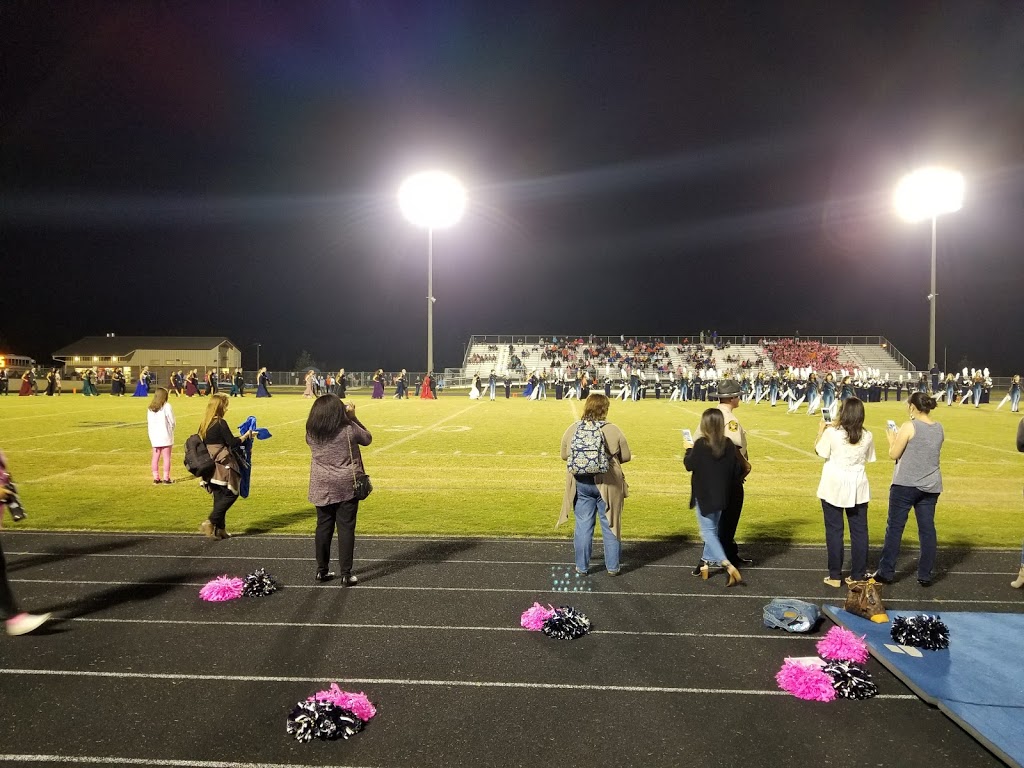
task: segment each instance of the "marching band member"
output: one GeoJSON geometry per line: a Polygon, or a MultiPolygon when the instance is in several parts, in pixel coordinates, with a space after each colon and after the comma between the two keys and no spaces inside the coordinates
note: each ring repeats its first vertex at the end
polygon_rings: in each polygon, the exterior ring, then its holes
{"type": "Polygon", "coordinates": [[[821,401],[820,390],[820,384],[818,380],[817,374],[812,371],[808,376],[806,388],[808,404],[808,416],[813,415],[821,401]]]}
{"type": "Polygon", "coordinates": [[[951,407],[955,398],[956,386],[956,376],[952,373],[948,373],[944,381],[945,397],[947,403],[947,407],[951,407]]]}

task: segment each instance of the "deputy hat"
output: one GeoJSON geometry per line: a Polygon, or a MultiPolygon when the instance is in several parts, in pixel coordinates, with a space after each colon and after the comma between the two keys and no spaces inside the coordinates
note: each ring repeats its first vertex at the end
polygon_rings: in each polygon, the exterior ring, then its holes
{"type": "Polygon", "coordinates": [[[732,379],[723,379],[718,381],[718,399],[732,399],[740,396],[741,392],[739,383],[732,379]]]}

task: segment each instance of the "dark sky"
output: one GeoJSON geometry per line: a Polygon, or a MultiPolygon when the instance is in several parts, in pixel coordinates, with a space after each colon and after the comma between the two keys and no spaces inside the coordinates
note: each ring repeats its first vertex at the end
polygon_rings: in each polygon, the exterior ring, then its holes
{"type": "Polygon", "coordinates": [[[397,185],[410,172],[438,166],[457,174],[469,188],[470,205],[462,223],[435,236],[434,280],[436,367],[458,365],[470,333],[691,334],[704,327],[725,334],[882,334],[922,367],[927,358],[930,226],[899,221],[890,202],[899,175],[927,162],[951,165],[968,178],[965,208],[939,221],[938,358],[1009,374],[1024,367],[1022,234],[1024,215],[1024,3],[980,0],[901,2],[502,2],[358,1],[4,2],[0,5],[0,281],[4,303],[0,334],[8,350],[46,359],[58,347],[90,334],[226,334],[254,365],[252,342],[262,343],[261,362],[285,369],[303,348],[328,366],[419,370],[426,361],[426,235],[401,219],[396,200],[397,185]]]}

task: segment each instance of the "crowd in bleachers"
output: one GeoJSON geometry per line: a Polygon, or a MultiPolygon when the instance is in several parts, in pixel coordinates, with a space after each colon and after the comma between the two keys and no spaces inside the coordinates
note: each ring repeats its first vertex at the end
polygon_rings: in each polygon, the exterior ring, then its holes
{"type": "Polygon", "coordinates": [[[475,353],[469,357],[468,362],[470,363],[474,363],[497,362],[497,355],[489,353],[485,354],[475,353]]]}
{"type": "Polygon", "coordinates": [[[797,338],[790,338],[773,341],[762,341],[762,345],[775,368],[799,368],[810,367],[817,371],[835,371],[844,367],[839,360],[839,348],[816,341],[801,341],[797,338]]]}

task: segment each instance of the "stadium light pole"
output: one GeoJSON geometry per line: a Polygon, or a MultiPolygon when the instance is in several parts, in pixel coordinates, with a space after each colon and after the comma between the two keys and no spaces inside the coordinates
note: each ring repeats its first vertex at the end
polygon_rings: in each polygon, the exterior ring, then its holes
{"type": "Polygon", "coordinates": [[[256,347],[256,357],[257,363],[256,367],[257,373],[260,368],[259,361],[260,349],[261,345],[260,343],[256,343],[252,345],[256,347]]]}
{"type": "Polygon", "coordinates": [[[455,225],[462,217],[466,204],[466,190],[454,176],[442,171],[426,171],[410,176],[401,184],[398,195],[400,209],[407,220],[414,225],[426,229],[428,236],[427,358],[427,372],[433,373],[433,331],[432,326],[434,298],[432,288],[433,230],[448,228],[455,225]]]}
{"type": "Polygon", "coordinates": [[[960,173],[946,168],[934,166],[919,169],[904,176],[897,185],[894,196],[894,204],[899,216],[910,223],[931,218],[931,291],[928,298],[930,304],[929,371],[936,366],[936,303],[937,299],[936,272],[937,218],[941,215],[958,211],[963,206],[964,178],[960,173]]]}

